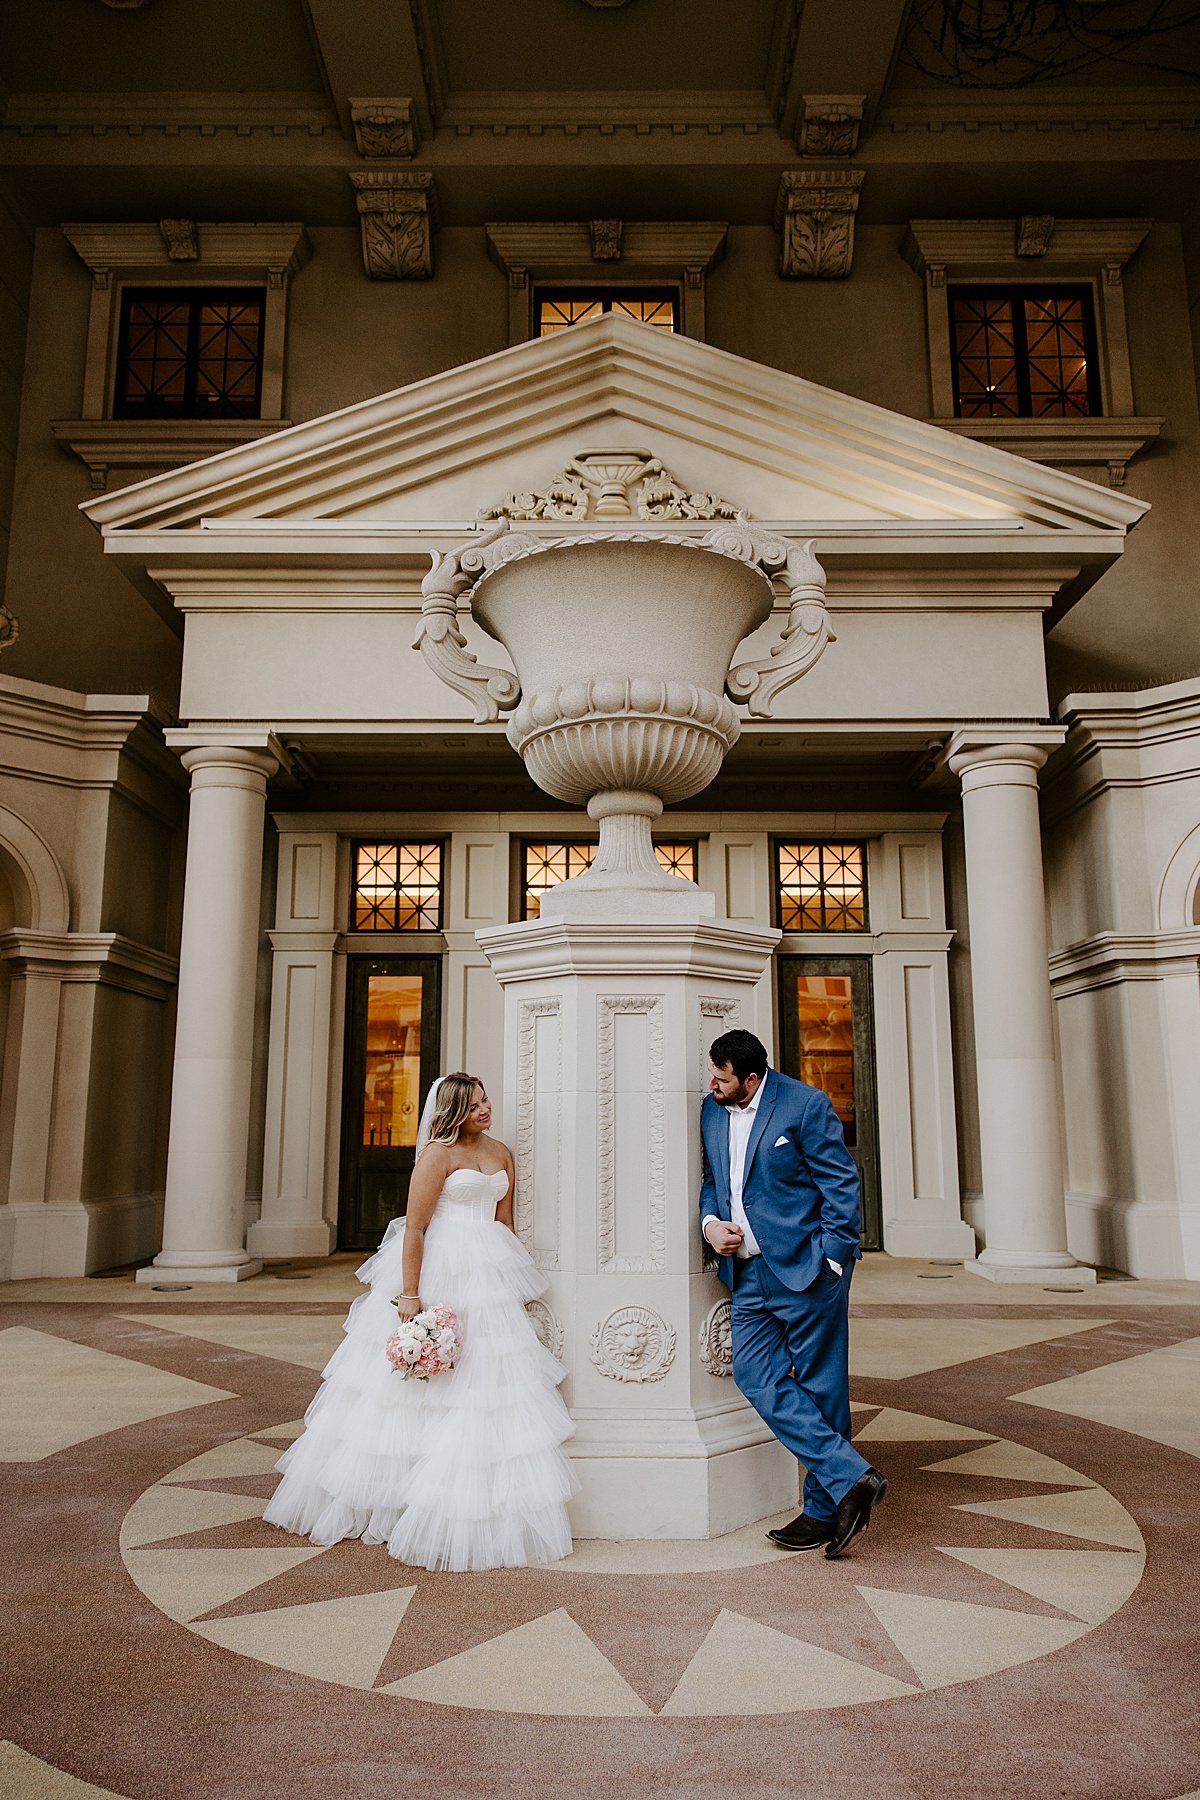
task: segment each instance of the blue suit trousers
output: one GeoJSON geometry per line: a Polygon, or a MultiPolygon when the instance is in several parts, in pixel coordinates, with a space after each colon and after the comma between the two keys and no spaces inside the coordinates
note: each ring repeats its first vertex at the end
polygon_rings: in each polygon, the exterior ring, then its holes
{"type": "Polygon", "coordinates": [[[773,1274],[764,1255],[734,1263],[731,1333],[735,1384],[779,1440],[806,1468],[802,1510],[814,1520],[832,1520],[839,1502],[870,1466],[850,1443],[851,1423],[848,1378],[848,1305],[852,1264],[838,1277],[826,1263],[814,1283],[802,1292],[792,1291],[773,1274]]]}

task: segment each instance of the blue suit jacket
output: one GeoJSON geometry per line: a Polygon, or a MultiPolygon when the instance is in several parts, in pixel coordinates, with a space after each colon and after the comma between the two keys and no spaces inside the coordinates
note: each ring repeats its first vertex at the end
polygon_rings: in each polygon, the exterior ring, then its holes
{"type": "MultiPolygon", "coordinates": [[[[857,1169],[845,1145],[842,1128],[829,1098],[819,1090],[773,1070],[767,1072],[747,1149],[742,1201],[753,1233],[771,1270],[788,1287],[799,1293],[813,1283],[828,1257],[844,1267],[860,1256],[860,1185],[857,1169]]],[[[730,1222],[729,1149],[729,1111],[708,1095],[703,1102],[701,1120],[705,1168],[700,1200],[701,1219],[712,1214],[730,1222]]],[[[732,1288],[733,1258],[719,1258],[719,1276],[732,1288]]]]}

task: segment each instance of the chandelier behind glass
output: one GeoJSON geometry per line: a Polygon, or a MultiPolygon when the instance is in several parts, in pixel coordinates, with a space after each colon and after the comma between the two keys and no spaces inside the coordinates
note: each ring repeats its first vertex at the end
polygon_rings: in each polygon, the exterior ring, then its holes
{"type": "Polygon", "coordinates": [[[1200,21],[1200,6],[1189,0],[915,0],[903,59],[938,81],[964,87],[1016,88],[1065,77],[1118,56],[1126,65],[1197,78],[1200,69],[1153,59],[1154,40],[1200,21]]]}

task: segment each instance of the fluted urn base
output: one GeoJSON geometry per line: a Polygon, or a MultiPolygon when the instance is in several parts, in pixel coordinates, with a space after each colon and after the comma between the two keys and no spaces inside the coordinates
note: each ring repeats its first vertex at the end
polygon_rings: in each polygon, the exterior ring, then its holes
{"type": "Polygon", "coordinates": [[[611,790],[594,795],[588,804],[589,815],[601,825],[598,853],[590,869],[553,889],[541,900],[540,917],[547,919],[629,922],[637,920],[694,923],[715,917],[715,897],[684,878],[666,872],[659,863],[653,847],[652,822],[662,814],[663,802],[652,793],[611,790]]]}

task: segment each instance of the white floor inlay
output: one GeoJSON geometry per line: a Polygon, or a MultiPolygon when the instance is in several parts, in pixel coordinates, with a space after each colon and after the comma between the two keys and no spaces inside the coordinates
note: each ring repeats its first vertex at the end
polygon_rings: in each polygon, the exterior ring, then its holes
{"type": "Polygon", "coordinates": [[[0,1792],[6,1800],[127,1800],[109,1789],[99,1787],[68,1774],[6,1740],[0,1740],[0,1792]]]}
{"type": "Polygon", "coordinates": [[[1116,1498],[1105,1490],[1090,1488],[1064,1493],[961,1505],[955,1509],[1024,1524],[1037,1529],[1083,1538],[1129,1550],[1144,1550],[1144,1544],[1136,1523],[1116,1498]]]}
{"type": "Polygon", "coordinates": [[[972,1604],[859,1586],[858,1590],[902,1655],[909,1662],[926,1689],[986,1676],[1061,1648],[1090,1630],[1088,1625],[972,1604]]]}
{"type": "Polygon", "coordinates": [[[323,1552],[321,1548],[311,1546],[292,1549],[205,1550],[199,1549],[134,1549],[124,1553],[125,1565],[136,1585],[154,1605],[177,1622],[185,1623],[233,1600],[282,1573],[323,1552]]]}
{"type": "Polygon", "coordinates": [[[1027,1446],[1001,1440],[975,1450],[935,1463],[924,1465],[925,1471],[1077,1487],[1093,1487],[1094,1483],[1069,1467],[1027,1446]]]}
{"type": "Polygon", "coordinates": [[[399,1587],[384,1591],[293,1606],[194,1625],[196,1633],[223,1647],[296,1673],[353,1687],[368,1688],[374,1683],[416,1587],[399,1587]]]}
{"type": "Polygon", "coordinates": [[[229,1392],[130,1359],[19,1325],[0,1331],[0,1462],[33,1462],[99,1436],[175,1412],[237,1397],[229,1392]]]}
{"type": "Polygon", "coordinates": [[[986,1550],[940,1547],[944,1553],[1092,1625],[1100,1624],[1121,1606],[1137,1586],[1143,1572],[1144,1556],[1124,1550],[986,1550]]]}
{"type": "Polygon", "coordinates": [[[1068,1335],[1098,1329],[1112,1321],[1090,1317],[1076,1320],[1050,1319],[1042,1321],[1011,1320],[1003,1318],[881,1318],[857,1316],[851,1321],[849,1362],[851,1375],[876,1379],[902,1379],[1068,1335]]]}
{"type": "Polygon", "coordinates": [[[171,1538],[212,1529],[260,1516],[266,1504],[266,1500],[249,1495],[197,1490],[178,1486],[165,1485],[149,1489],[127,1513],[122,1525],[120,1543],[122,1549],[132,1549],[171,1538]]]}
{"type": "Polygon", "coordinates": [[[564,1608],[551,1613],[377,1691],[440,1704],[524,1713],[605,1717],[650,1716],[650,1710],[564,1608]]]}
{"type": "Polygon", "coordinates": [[[343,1340],[342,1318],[317,1315],[167,1315],[141,1313],[121,1316],[146,1326],[320,1371],[343,1340]]]}
{"type": "Polygon", "coordinates": [[[1014,1400],[1118,1428],[1200,1458],[1200,1338],[1194,1338],[1013,1395],[1014,1400]]]}
{"type": "Polygon", "coordinates": [[[984,1433],[962,1425],[894,1408],[883,1408],[864,1426],[854,1434],[854,1441],[895,1442],[926,1442],[960,1440],[986,1441],[992,1434],[984,1433]]]}
{"type": "Polygon", "coordinates": [[[282,1450],[244,1438],[236,1438],[202,1453],[164,1478],[165,1483],[173,1483],[253,1476],[273,1472],[282,1450]]]}
{"type": "Polygon", "coordinates": [[[900,1697],[920,1691],[909,1684],[728,1610],[723,1609],[662,1711],[662,1716],[748,1715],[813,1710],[900,1697]]]}

